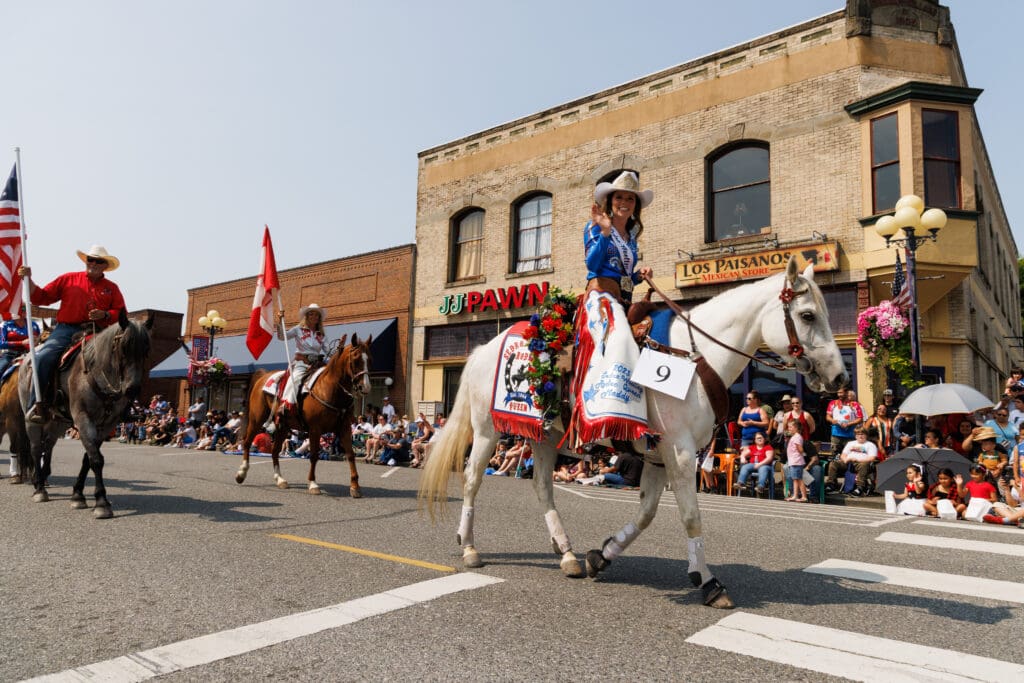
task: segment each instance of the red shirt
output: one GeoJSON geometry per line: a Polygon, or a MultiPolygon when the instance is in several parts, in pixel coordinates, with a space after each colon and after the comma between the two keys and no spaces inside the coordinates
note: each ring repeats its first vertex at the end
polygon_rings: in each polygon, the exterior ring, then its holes
{"type": "Polygon", "coordinates": [[[766,459],[769,454],[774,454],[773,449],[769,444],[759,448],[756,444],[751,444],[749,447],[748,460],[755,465],[766,459]]]}
{"type": "Polygon", "coordinates": [[[991,495],[997,493],[996,489],[990,482],[986,481],[976,482],[972,480],[965,483],[964,487],[971,495],[971,499],[978,498],[988,501],[991,500],[991,495]]]}
{"type": "Polygon", "coordinates": [[[117,285],[103,276],[94,282],[89,279],[85,271],[62,274],[44,287],[37,287],[32,294],[32,303],[39,305],[50,305],[60,300],[61,304],[57,314],[57,322],[75,325],[89,322],[88,313],[94,309],[105,310],[108,314],[107,318],[94,321],[100,329],[114,323],[125,308],[123,297],[117,285]]]}

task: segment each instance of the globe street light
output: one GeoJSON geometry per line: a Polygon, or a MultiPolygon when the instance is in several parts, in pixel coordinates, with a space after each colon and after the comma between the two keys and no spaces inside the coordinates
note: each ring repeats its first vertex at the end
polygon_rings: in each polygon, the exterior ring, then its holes
{"type": "MultiPolygon", "coordinates": [[[[216,334],[220,333],[226,326],[226,322],[217,310],[212,309],[198,319],[198,323],[203,330],[208,333],[210,341],[209,354],[209,358],[214,358],[214,342],[216,334]]],[[[207,381],[206,392],[206,401],[208,410],[212,407],[210,402],[211,396],[210,384],[207,381]]]]}
{"type": "Polygon", "coordinates": [[[935,208],[925,210],[923,200],[915,195],[905,195],[896,203],[894,215],[881,217],[876,223],[876,232],[886,240],[886,247],[890,248],[894,244],[905,248],[908,278],[906,285],[909,289],[911,305],[910,310],[910,323],[912,358],[918,377],[920,377],[922,369],[916,278],[916,252],[919,246],[927,241],[935,242],[940,229],[946,225],[947,217],[943,210],[935,208]],[[895,239],[894,234],[903,229],[904,237],[895,239]],[[929,234],[918,234],[918,230],[927,230],[929,234]]]}

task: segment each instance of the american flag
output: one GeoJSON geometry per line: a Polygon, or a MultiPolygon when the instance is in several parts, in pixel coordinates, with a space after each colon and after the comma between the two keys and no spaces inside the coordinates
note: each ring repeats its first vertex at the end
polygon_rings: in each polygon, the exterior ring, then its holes
{"type": "Polygon", "coordinates": [[[897,251],[891,301],[901,309],[909,308],[911,304],[910,295],[910,288],[906,282],[903,265],[898,252],[897,251]]]}
{"type": "Polygon", "coordinates": [[[22,294],[21,279],[17,274],[17,270],[22,264],[21,223],[18,188],[17,165],[15,165],[0,196],[0,317],[7,320],[17,315],[22,303],[22,294]]]}

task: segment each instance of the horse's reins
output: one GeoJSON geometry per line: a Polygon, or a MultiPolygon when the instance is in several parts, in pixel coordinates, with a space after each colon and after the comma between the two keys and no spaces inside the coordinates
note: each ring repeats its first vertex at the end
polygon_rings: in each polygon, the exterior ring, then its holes
{"type": "MultiPolygon", "coordinates": [[[[364,370],[352,376],[351,379],[352,388],[347,388],[343,382],[344,378],[340,377],[337,382],[337,384],[341,390],[354,404],[355,398],[353,391],[358,379],[363,376],[368,374],[368,370],[364,370]]],[[[314,393],[315,386],[310,388],[309,395],[326,408],[340,414],[342,410],[321,398],[314,393]]],[[[330,357],[336,353],[340,354],[344,351],[340,349],[340,345],[336,345],[328,356],[328,364],[330,361],[330,357]]]]}
{"type": "MultiPolygon", "coordinates": [[[[687,357],[698,352],[693,332],[696,331],[718,346],[768,367],[779,370],[796,369],[796,363],[776,362],[755,356],[732,346],[710,334],[694,323],[682,308],[668,297],[654,282],[652,278],[644,277],[645,281],[659,295],[674,314],[685,322],[689,333],[692,351],[678,349],[659,343],[647,336],[643,340],[645,344],[654,350],[667,352],[671,354],[687,357]]],[[[803,357],[805,350],[798,337],[790,309],[790,305],[794,298],[805,292],[797,292],[785,283],[779,297],[783,304],[784,322],[789,341],[788,354],[795,359],[803,357]]]]}

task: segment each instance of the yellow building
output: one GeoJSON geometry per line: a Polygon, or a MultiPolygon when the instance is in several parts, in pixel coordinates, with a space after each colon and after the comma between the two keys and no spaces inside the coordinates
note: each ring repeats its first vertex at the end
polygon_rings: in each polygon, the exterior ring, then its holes
{"type": "MultiPolygon", "coordinates": [[[[918,296],[925,371],[930,376],[973,385],[994,396],[1014,358],[1012,343],[1021,333],[1014,243],[972,105],[982,91],[968,87],[947,8],[931,0],[898,3],[861,0],[840,11],[419,153],[417,244],[410,387],[412,400],[449,407],[468,351],[531,312],[534,299],[548,284],[581,293],[586,282],[581,239],[596,184],[627,168],[639,172],[642,186],[655,190],[655,202],[643,212],[642,263],[653,267],[658,285],[686,306],[712,297],[737,281],[762,277],[781,268],[789,254],[816,261],[835,332],[864,405],[878,400],[885,378],[872,379],[869,362],[855,343],[858,312],[890,296],[896,253],[875,231],[875,223],[902,195],[914,193],[949,215],[948,225],[918,252],[918,296]]],[[[732,388],[734,396],[756,387],[773,403],[784,393],[798,392],[813,411],[818,401],[794,375],[750,367],[732,388]]]]}

